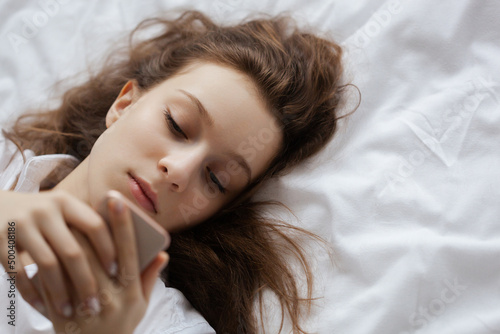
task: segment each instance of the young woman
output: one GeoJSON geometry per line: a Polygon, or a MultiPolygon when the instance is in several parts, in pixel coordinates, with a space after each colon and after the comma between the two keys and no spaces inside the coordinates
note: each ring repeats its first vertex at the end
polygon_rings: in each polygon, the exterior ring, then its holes
{"type": "Polygon", "coordinates": [[[4,268],[8,266],[9,222],[15,222],[18,259],[16,284],[24,299],[35,307],[47,309],[56,331],[66,331],[70,320],[84,333],[132,333],[146,313],[154,283],[159,272],[166,286],[178,289],[218,333],[256,333],[259,314],[253,310],[266,288],[274,292],[290,318],[295,333],[303,332],[299,319],[311,301],[311,275],[303,251],[288,233],[297,232],[316,238],[310,233],[282,222],[271,221],[262,216],[264,206],[273,202],[252,202],[252,195],[267,179],[287,173],[292,167],[321,150],[334,134],[346,85],[342,83],[341,48],[333,42],[298,30],[287,17],[255,20],[228,27],[216,25],[200,12],[188,11],[175,20],[153,19],[144,21],[132,32],[129,53],[125,58],[113,53],[102,69],[85,83],[66,92],[60,107],[32,117],[21,117],[10,132],[4,132],[20,149],[38,156],[60,156],[78,166],[46,172],[32,193],[23,192],[25,174],[18,173],[0,194],[0,258],[4,268]],[[143,207],[145,211],[171,234],[173,241],[167,253],[161,253],[142,275],[138,271],[130,216],[119,202],[111,206],[111,234],[102,219],[94,210],[109,189],[115,189],[143,207]],[[298,258],[307,275],[308,298],[300,298],[297,280],[285,258],[290,252],[298,258]],[[39,294],[22,268],[31,261],[37,264],[44,292],[39,294]],[[154,37],[137,43],[132,38],[136,32],[151,26],[162,26],[162,31],[154,37]],[[98,294],[100,289],[119,286],[111,301],[104,302],[98,294]],[[91,312],[93,322],[85,319],[76,312],[78,305],[91,312]],[[130,281],[124,283],[116,277],[121,273],[129,274],[130,281]],[[145,195],[138,195],[139,186],[145,195]]]}

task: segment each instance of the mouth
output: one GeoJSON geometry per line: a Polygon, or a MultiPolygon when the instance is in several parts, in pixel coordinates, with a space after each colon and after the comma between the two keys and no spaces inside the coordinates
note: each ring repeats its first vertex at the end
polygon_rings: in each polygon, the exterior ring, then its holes
{"type": "Polygon", "coordinates": [[[132,195],[140,206],[149,211],[157,215],[157,195],[152,189],[148,182],[140,178],[128,173],[129,179],[129,188],[132,195]]]}

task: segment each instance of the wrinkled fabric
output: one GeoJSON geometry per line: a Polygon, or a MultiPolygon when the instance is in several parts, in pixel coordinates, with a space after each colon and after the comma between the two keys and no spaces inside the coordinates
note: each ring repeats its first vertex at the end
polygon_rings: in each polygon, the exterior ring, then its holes
{"type": "MultiPolygon", "coordinates": [[[[322,249],[312,251],[312,269],[316,279],[315,306],[305,328],[318,333],[464,334],[500,332],[500,223],[500,156],[498,148],[500,141],[500,2],[493,0],[419,0],[288,0],[266,1],[221,0],[211,1],[170,0],[59,1],[60,5],[45,8],[52,1],[28,2],[6,0],[0,3],[0,60],[0,119],[9,122],[26,107],[48,102],[47,87],[56,80],[84,69],[87,61],[99,59],[119,36],[126,35],[141,19],[181,8],[200,9],[219,22],[236,22],[255,10],[273,15],[287,10],[303,25],[309,25],[340,42],[344,48],[345,78],[361,90],[361,105],[348,121],[339,123],[338,132],[325,150],[286,176],[265,186],[259,194],[261,198],[279,200],[292,209],[300,221],[274,207],[268,214],[280,216],[325,238],[333,244],[335,267],[322,249]],[[40,24],[29,30],[29,23],[35,20],[40,24]],[[47,12],[45,24],[39,12],[47,12]]],[[[269,311],[264,314],[269,333],[275,333],[279,327],[279,310],[269,294],[269,311]]],[[[354,89],[343,112],[348,112],[356,105],[357,95],[354,89]]]]}

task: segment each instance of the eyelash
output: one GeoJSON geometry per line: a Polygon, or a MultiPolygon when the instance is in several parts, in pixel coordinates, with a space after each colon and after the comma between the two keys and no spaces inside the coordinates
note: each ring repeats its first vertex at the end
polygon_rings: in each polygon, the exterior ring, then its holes
{"type": "MultiPolygon", "coordinates": [[[[168,108],[167,108],[163,110],[163,112],[167,125],[171,131],[176,132],[176,133],[181,135],[185,138],[187,139],[187,137],[172,117],[170,112],[168,108]]],[[[217,185],[218,189],[222,194],[226,194],[226,189],[222,186],[220,182],[216,177],[214,173],[207,167],[208,172],[209,170],[210,179],[217,185]]]]}

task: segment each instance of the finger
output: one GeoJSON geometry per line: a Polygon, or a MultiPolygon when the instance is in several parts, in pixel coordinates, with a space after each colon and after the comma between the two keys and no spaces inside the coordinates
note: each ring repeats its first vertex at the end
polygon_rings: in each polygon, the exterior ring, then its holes
{"type": "Polygon", "coordinates": [[[18,241],[20,244],[22,239],[22,246],[30,255],[34,260],[38,267],[38,271],[41,281],[44,282],[48,289],[49,298],[52,302],[56,310],[62,315],[70,316],[72,312],[72,308],[64,279],[64,274],[57,257],[53,252],[51,247],[47,243],[45,239],[40,234],[29,231],[23,231],[20,224],[18,231],[18,241]]]}
{"type": "MultiPolygon", "coordinates": [[[[50,297],[49,292],[47,285],[43,281],[39,280],[38,283],[38,291],[42,297],[43,303],[45,307],[44,310],[46,312],[42,312],[47,318],[51,320],[55,328],[57,324],[66,323],[68,322],[68,317],[61,315],[59,311],[55,309],[50,297]]],[[[75,300],[71,299],[71,304],[73,304],[75,300]]],[[[65,279],[69,279],[66,276],[65,279]]],[[[70,297],[72,294],[70,292],[70,297]]]]}
{"type": "Polygon", "coordinates": [[[165,268],[169,261],[169,256],[166,252],[162,251],[157,256],[148,267],[145,268],[141,275],[142,280],[143,292],[145,299],[149,302],[150,295],[154,287],[157,278],[159,273],[165,268]]]}
{"type": "Polygon", "coordinates": [[[39,282],[39,278],[36,274],[30,280],[26,270],[25,269],[25,262],[31,263],[35,261],[30,257],[28,252],[24,251],[18,251],[18,257],[16,268],[17,273],[16,276],[16,286],[23,298],[25,300],[33,307],[43,314],[45,310],[43,303],[42,295],[38,291],[38,287],[36,283],[39,282]]]}
{"type": "Polygon", "coordinates": [[[74,233],[76,229],[64,226],[62,229],[54,224],[43,224],[42,232],[64,266],[65,270],[69,276],[70,282],[76,289],[77,297],[82,301],[89,303],[95,303],[97,300],[98,285],[87,256],[80,243],[75,237],[74,233]]]}
{"type": "Polygon", "coordinates": [[[108,202],[110,213],[110,223],[117,253],[120,281],[121,284],[137,293],[142,293],[140,286],[140,278],[137,249],[132,219],[128,207],[122,202],[116,199],[113,199],[108,202]]]}
{"type": "MultiPolygon", "coordinates": [[[[111,281],[106,270],[102,266],[93,247],[85,236],[77,230],[73,228],[70,228],[73,234],[77,241],[83,249],[86,257],[90,265],[93,274],[96,279],[98,288],[99,289],[106,285],[106,283],[111,281]]],[[[88,313],[88,315],[95,315],[99,314],[101,310],[101,306],[98,299],[96,294],[93,298],[81,299],[78,302],[77,307],[81,312],[78,313],[88,313]]]]}
{"type": "Polygon", "coordinates": [[[64,219],[70,224],[85,234],[96,251],[103,267],[107,269],[111,276],[115,276],[117,267],[116,256],[116,252],[110,231],[104,219],[88,205],[78,200],[66,197],[61,200],[61,207],[64,219]]]}
{"type": "Polygon", "coordinates": [[[14,283],[23,298],[34,307],[40,308],[43,306],[42,299],[35,286],[29,278],[24,268],[23,256],[26,257],[27,252],[23,251],[21,246],[15,242],[17,235],[13,233],[14,238],[10,240],[6,238],[0,238],[0,249],[6,251],[0,251],[0,260],[8,276],[9,281],[14,283]]]}
{"type": "Polygon", "coordinates": [[[53,304],[49,298],[47,290],[47,288],[43,283],[40,278],[39,274],[37,274],[33,279],[37,282],[36,284],[38,288],[39,294],[41,295],[42,301],[44,305],[45,316],[52,320],[53,317],[57,315],[59,318],[58,311],[54,308],[53,304]]]}
{"type": "Polygon", "coordinates": [[[8,276],[7,278],[13,282],[25,300],[29,302],[34,301],[39,297],[34,286],[30,282],[24,268],[19,249],[19,245],[15,243],[9,243],[8,239],[0,238],[0,260],[8,276]]]}
{"type": "MultiPolygon", "coordinates": [[[[26,271],[24,267],[24,263],[23,259],[22,252],[17,251],[14,257],[9,257],[9,266],[5,268],[8,275],[8,278],[11,283],[15,283],[16,286],[23,299],[29,303],[32,306],[42,312],[43,308],[42,296],[38,292],[35,285],[32,281],[28,276],[26,271]]],[[[2,245],[2,249],[8,249],[4,248],[2,245]]]]}

